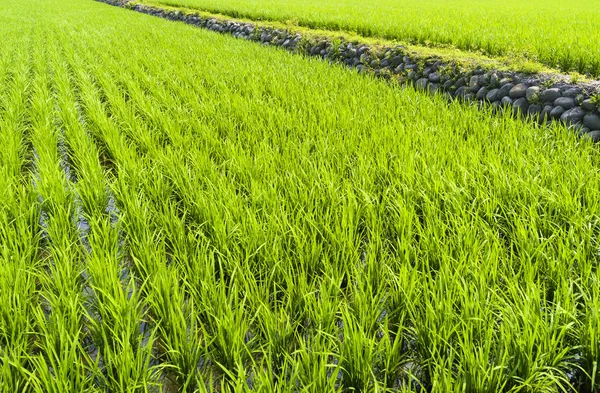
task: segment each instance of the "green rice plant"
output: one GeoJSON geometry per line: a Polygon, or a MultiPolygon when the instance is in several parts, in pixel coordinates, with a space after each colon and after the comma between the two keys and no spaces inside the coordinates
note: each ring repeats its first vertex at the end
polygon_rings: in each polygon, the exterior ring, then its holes
{"type": "Polygon", "coordinates": [[[141,0],[136,3],[173,7],[182,7],[188,10],[206,11],[235,18],[242,18],[288,24],[293,21],[292,26],[357,33],[364,36],[399,40],[407,43],[431,46],[451,46],[467,51],[540,61],[552,67],[559,67],[563,71],[591,72],[597,76],[595,64],[600,55],[593,44],[598,38],[593,31],[594,20],[598,17],[591,0],[584,1],[571,8],[557,0],[535,0],[525,4],[512,0],[504,3],[498,0],[488,1],[476,9],[467,0],[435,1],[424,3],[416,3],[405,0],[379,0],[368,3],[359,3],[349,0],[306,1],[292,4],[283,0],[227,0],[141,0]],[[551,7],[553,11],[540,18],[535,11],[541,7],[551,7]]]}

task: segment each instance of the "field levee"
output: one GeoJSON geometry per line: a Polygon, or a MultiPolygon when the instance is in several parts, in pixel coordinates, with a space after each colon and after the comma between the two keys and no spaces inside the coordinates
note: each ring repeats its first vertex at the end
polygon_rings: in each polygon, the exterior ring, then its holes
{"type": "Polygon", "coordinates": [[[222,19],[197,13],[192,13],[135,3],[128,0],[96,0],[109,4],[174,21],[179,21],[213,31],[260,43],[266,46],[276,46],[300,54],[317,57],[356,69],[360,73],[366,73],[437,94],[444,94],[451,100],[458,100],[490,106],[500,112],[508,111],[518,116],[544,124],[561,121],[581,136],[585,136],[600,142],[600,82],[575,82],[567,75],[544,73],[535,74],[489,68],[484,65],[466,66],[461,63],[433,56],[426,57],[413,53],[407,48],[401,45],[382,47],[354,40],[335,39],[266,26],[251,22],[222,19]]]}

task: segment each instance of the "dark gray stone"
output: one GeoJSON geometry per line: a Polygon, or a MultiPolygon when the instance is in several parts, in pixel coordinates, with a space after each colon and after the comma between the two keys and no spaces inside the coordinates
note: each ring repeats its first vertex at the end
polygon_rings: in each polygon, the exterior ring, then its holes
{"type": "Polygon", "coordinates": [[[516,116],[518,114],[522,114],[522,115],[526,114],[529,107],[529,103],[525,97],[521,97],[514,101],[513,106],[513,112],[516,116]]]}
{"type": "Polygon", "coordinates": [[[461,87],[466,86],[466,83],[464,78],[458,78],[453,84],[457,89],[461,87]]]}
{"type": "Polygon", "coordinates": [[[560,97],[561,97],[561,93],[560,89],[556,88],[550,88],[552,89],[547,89],[543,91],[540,95],[541,100],[545,102],[553,102],[560,97]]]}
{"type": "Polygon", "coordinates": [[[568,110],[573,108],[577,105],[574,99],[569,97],[559,97],[554,101],[554,105],[558,105],[568,110]]]}
{"type": "Polygon", "coordinates": [[[493,73],[490,77],[490,87],[495,88],[499,86],[499,78],[497,74],[495,73],[493,73]]]}
{"type": "Polygon", "coordinates": [[[595,110],[596,110],[597,106],[593,103],[591,99],[587,99],[582,102],[582,108],[587,111],[591,112],[595,110]]]}
{"type": "Polygon", "coordinates": [[[550,114],[553,109],[553,106],[551,105],[546,105],[542,110],[541,114],[540,115],[540,122],[542,123],[550,119],[550,114]]]}
{"type": "Polygon", "coordinates": [[[527,114],[533,116],[535,116],[542,112],[542,106],[538,104],[532,104],[534,105],[530,105],[527,111],[527,114]]]}
{"type": "Polygon", "coordinates": [[[563,113],[560,118],[562,122],[574,124],[580,121],[584,118],[585,114],[585,111],[580,107],[575,107],[573,108],[568,110],[563,113]]]}
{"type": "Polygon", "coordinates": [[[468,85],[470,90],[473,92],[477,92],[479,89],[481,84],[480,83],[480,77],[476,75],[475,75],[471,77],[468,85]]]}
{"type": "Polygon", "coordinates": [[[500,99],[508,95],[510,91],[514,86],[512,83],[509,83],[505,84],[499,89],[497,94],[497,98],[500,99]]]}
{"type": "Polygon", "coordinates": [[[498,100],[498,94],[499,89],[493,89],[486,94],[486,100],[493,102],[498,100]]]}
{"type": "Polygon", "coordinates": [[[513,100],[510,97],[506,96],[502,98],[500,102],[502,106],[509,106],[513,104],[513,100]]]}
{"type": "Polygon", "coordinates": [[[600,141],[600,130],[594,130],[596,131],[591,131],[584,135],[585,138],[589,138],[590,139],[595,143],[600,141]]]}
{"type": "Polygon", "coordinates": [[[391,59],[391,65],[395,67],[399,66],[402,62],[402,56],[396,56],[391,59]]]}
{"type": "Polygon", "coordinates": [[[418,79],[415,84],[416,88],[420,90],[425,90],[427,87],[429,83],[429,80],[426,78],[420,78],[422,79],[418,79]]]}
{"type": "Polygon", "coordinates": [[[582,91],[580,88],[570,88],[566,90],[562,93],[563,98],[564,97],[576,98],[582,91]]]}
{"type": "Polygon", "coordinates": [[[443,83],[443,86],[444,90],[449,90],[452,85],[452,80],[447,80],[447,81],[443,83]]]}
{"type": "Polygon", "coordinates": [[[528,101],[531,102],[535,100],[541,98],[539,97],[540,91],[540,87],[536,86],[530,86],[526,91],[526,95],[525,95],[528,101]]]}
{"type": "Polygon", "coordinates": [[[556,119],[560,118],[562,115],[566,110],[566,109],[560,106],[556,106],[551,110],[550,115],[551,118],[556,119]]]}
{"type": "Polygon", "coordinates": [[[486,86],[480,88],[476,95],[476,99],[481,100],[485,99],[489,91],[489,90],[486,86]]]}
{"type": "Polygon", "coordinates": [[[524,97],[529,86],[528,86],[524,84],[516,84],[509,92],[509,97],[514,99],[518,99],[524,97]]]}
{"type": "Polygon", "coordinates": [[[437,83],[430,83],[428,87],[429,92],[433,94],[437,93],[439,91],[440,87],[441,86],[437,83]]]}
{"type": "Polygon", "coordinates": [[[430,73],[428,79],[429,77],[430,82],[435,83],[439,83],[441,79],[439,74],[437,73],[430,73]]]}
{"type": "Polygon", "coordinates": [[[463,85],[456,90],[455,95],[458,98],[462,98],[466,95],[467,91],[467,87],[464,85],[463,85]]]}
{"type": "Polygon", "coordinates": [[[600,130],[600,116],[596,114],[590,114],[583,117],[583,124],[587,127],[588,127],[592,130],[600,130]]]}

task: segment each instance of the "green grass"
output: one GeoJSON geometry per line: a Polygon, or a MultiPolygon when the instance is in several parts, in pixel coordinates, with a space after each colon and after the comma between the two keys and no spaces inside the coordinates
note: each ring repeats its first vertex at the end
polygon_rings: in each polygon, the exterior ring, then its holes
{"type": "Polygon", "coordinates": [[[560,391],[597,392],[600,387],[600,275],[599,271],[600,153],[590,142],[561,127],[543,128],[416,92],[311,59],[87,0],[8,0],[0,11],[0,84],[0,392],[352,392],[555,392],[560,391]]]}
{"type": "Polygon", "coordinates": [[[137,0],[143,3],[185,7],[237,17],[280,22],[312,28],[353,32],[363,36],[400,40],[410,44],[438,46],[449,46],[468,51],[482,52],[487,55],[511,58],[518,63],[530,61],[539,62],[564,72],[575,71],[600,77],[600,49],[597,44],[600,37],[594,24],[600,17],[599,0],[589,0],[573,3],[556,0],[510,1],[494,0],[431,0],[421,1],[397,0],[379,0],[367,2],[359,2],[351,0],[311,0],[290,2],[285,0],[137,0]]]}

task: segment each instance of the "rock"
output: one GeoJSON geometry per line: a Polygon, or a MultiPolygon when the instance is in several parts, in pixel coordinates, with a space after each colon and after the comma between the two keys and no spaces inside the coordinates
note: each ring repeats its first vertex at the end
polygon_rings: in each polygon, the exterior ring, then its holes
{"type": "Polygon", "coordinates": [[[532,104],[534,105],[530,105],[527,111],[527,114],[531,116],[535,116],[542,112],[542,106],[537,104],[532,104]]]}
{"type": "Polygon", "coordinates": [[[449,90],[452,85],[452,80],[446,80],[448,81],[444,82],[443,86],[444,90],[449,90]]]}
{"type": "Polygon", "coordinates": [[[564,97],[576,98],[582,91],[580,88],[570,88],[566,90],[562,93],[563,98],[564,97]]]}
{"type": "MultiPolygon", "coordinates": [[[[272,40],[272,36],[265,32],[264,31],[261,35],[260,40],[263,42],[269,42],[272,40]]],[[[315,49],[315,52],[319,52],[322,48],[319,46],[317,46],[312,49],[315,49]]]]}
{"type": "Polygon", "coordinates": [[[395,73],[399,73],[403,72],[404,68],[403,64],[400,65],[395,68],[395,73]]]}
{"type": "Polygon", "coordinates": [[[486,86],[488,86],[490,83],[491,74],[488,72],[489,73],[484,73],[481,82],[486,86]]]}
{"type": "Polygon", "coordinates": [[[437,93],[440,88],[440,85],[437,83],[430,83],[428,87],[429,92],[433,94],[437,93]]]}
{"type": "Polygon", "coordinates": [[[562,115],[566,110],[566,109],[560,106],[557,106],[553,108],[550,113],[550,117],[556,119],[560,118],[562,115]]]}
{"type": "Polygon", "coordinates": [[[527,99],[524,96],[514,101],[513,106],[513,112],[515,115],[519,114],[523,115],[527,113],[529,106],[527,99]]]}
{"type": "Polygon", "coordinates": [[[484,86],[485,87],[481,87],[476,94],[476,98],[477,100],[481,100],[485,99],[489,91],[489,89],[488,88],[484,86]]]}
{"type": "Polygon", "coordinates": [[[390,61],[389,60],[384,58],[385,59],[381,60],[380,65],[383,69],[383,67],[388,67],[390,65],[390,61]]]}
{"type": "Polygon", "coordinates": [[[497,98],[500,99],[508,95],[510,91],[514,86],[512,83],[509,83],[505,84],[499,89],[497,94],[497,98]]]}
{"type": "Polygon", "coordinates": [[[508,78],[502,78],[499,82],[500,86],[503,86],[512,82],[512,79],[508,78]]]}
{"type": "Polygon", "coordinates": [[[587,99],[582,102],[582,108],[585,110],[590,112],[596,110],[597,106],[593,103],[591,99],[587,99]]]}
{"type": "Polygon", "coordinates": [[[493,89],[487,93],[486,96],[486,100],[493,102],[498,100],[498,94],[499,89],[493,89]]]}
{"type": "Polygon", "coordinates": [[[509,106],[513,104],[513,100],[510,97],[506,96],[502,98],[500,102],[502,106],[509,106]]]}
{"type": "Polygon", "coordinates": [[[402,56],[396,56],[391,59],[391,65],[395,67],[399,66],[402,62],[402,56]]]}
{"type": "Polygon", "coordinates": [[[441,79],[439,74],[437,73],[430,73],[428,77],[430,82],[435,83],[439,83],[441,79]]]}
{"type": "Polygon", "coordinates": [[[550,119],[550,114],[553,109],[553,106],[551,105],[546,105],[542,110],[541,114],[540,115],[540,123],[541,123],[545,122],[550,119]]]}
{"type": "Polygon", "coordinates": [[[415,83],[416,88],[420,90],[425,90],[427,87],[429,83],[429,80],[426,78],[420,78],[422,79],[418,79],[415,83]]]}
{"type": "Polygon", "coordinates": [[[585,138],[589,138],[594,142],[596,142],[600,141],[600,130],[594,130],[596,131],[591,131],[585,134],[584,136],[585,138]]]}
{"type": "Polygon", "coordinates": [[[467,101],[473,101],[471,100],[475,99],[475,94],[471,93],[467,93],[464,97],[464,100],[467,101]]]}
{"type": "Polygon", "coordinates": [[[473,92],[477,92],[479,90],[480,86],[480,77],[476,75],[475,75],[471,77],[468,85],[470,90],[473,92]]]}
{"type": "Polygon", "coordinates": [[[499,78],[497,74],[495,73],[493,73],[490,77],[490,84],[489,82],[490,87],[495,88],[499,86],[499,78]]]}
{"type": "Polygon", "coordinates": [[[576,104],[574,99],[569,97],[559,97],[554,101],[554,105],[560,106],[568,110],[574,108],[576,104]]]}
{"type": "Polygon", "coordinates": [[[600,130],[600,116],[596,114],[590,114],[583,117],[583,123],[584,125],[592,130],[600,130]]]}
{"type": "Polygon", "coordinates": [[[535,100],[541,98],[539,97],[540,87],[536,86],[530,86],[526,91],[526,95],[525,95],[528,101],[531,102],[535,100]]]}
{"type": "Polygon", "coordinates": [[[585,114],[585,111],[580,107],[575,107],[566,111],[561,115],[560,120],[566,123],[572,123],[570,124],[576,123],[580,121],[584,118],[585,114]]]}
{"type": "Polygon", "coordinates": [[[528,86],[524,84],[516,84],[509,92],[509,97],[513,99],[518,99],[526,96],[526,92],[528,88],[528,86]]]}
{"type": "Polygon", "coordinates": [[[467,92],[467,87],[464,85],[463,85],[456,90],[455,95],[458,98],[463,98],[467,92]]]}
{"type": "Polygon", "coordinates": [[[553,102],[560,97],[561,97],[561,93],[560,89],[556,88],[550,88],[552,89],[547,89],[543,91],[540,95],[540,97],[543,102],[553,102]]]}
{"type": "Polygon", "coordinates": [[[457,89],[461,87],[466,86],[466,82],[465,82],[464,78],[458,78],[454,83],[454,85],[457,89]]]}

